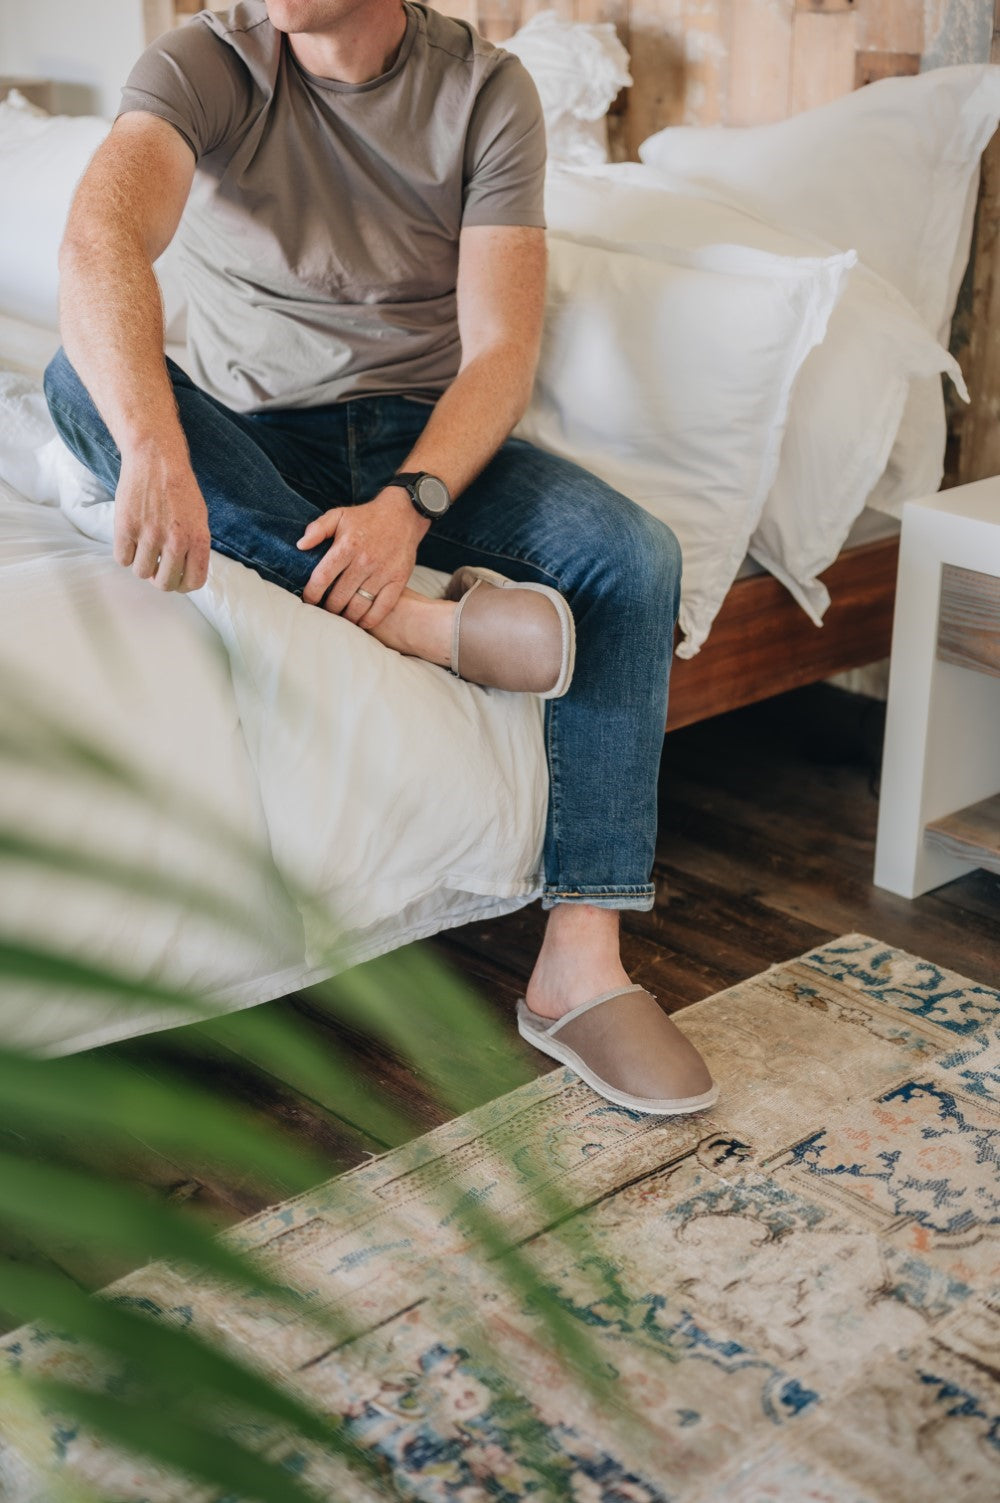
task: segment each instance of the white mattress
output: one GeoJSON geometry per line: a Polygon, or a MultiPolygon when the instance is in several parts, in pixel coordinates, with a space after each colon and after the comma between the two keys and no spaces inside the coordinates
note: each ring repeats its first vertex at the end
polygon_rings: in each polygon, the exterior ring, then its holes
{"type": "MultiPolygon", "coordinates": [[[[135,984],[135,996],[89,995],[70,980],[57,992],[6,986],[0,999],[0,1042],[63,1054],[185,1021],[154,989],[174,987],[204,999],[210,1015],[267,1001],[442,928],[511,911],[538,896],[547,793],[541,700],[480,689],[428,664],[390,652],[342,619],[312,610],[234,561],[213,552],[207,586],[190,596],[164,595],[114,563],[109,552],[114,504],[57,440],[37,380],[57,342],[53,333],[2,320],[0,369],[0,673],[5,731],[25,737],[27,755],[5,760],[0,779],[0,826],[28,841],[83,854],[90,863],[122,863],[141,875],[127,885],[80,877],[61,862],[4,861],[0,866],[0,922],[9,935],[94,967],[113,967],[135,984]],[[122,776],[105,776],[101,760],[114,762],[122,776]]],[[[413,582],[433,595],[446,578],[420,569],[413,582]]]]}

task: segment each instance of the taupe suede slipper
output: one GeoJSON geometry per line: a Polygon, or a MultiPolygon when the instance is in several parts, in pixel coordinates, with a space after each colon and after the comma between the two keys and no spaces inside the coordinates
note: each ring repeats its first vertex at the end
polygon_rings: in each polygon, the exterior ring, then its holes
{"type": "Polygon", "coordinates": [[[555,1021],[532,1012],[523,997],[517,1003],[518,1032],[538,1049],[569,1066],[603,1098],[637,1112],[670,1115],[696,1112],[714,1105],[720,1092],[700,1054],[643,987],[637,985],[617,991],[606,993],[576,1007],[555,1021]]]}
{"type": "Polygon", "coordinates": [[[544,699],[561,697],[569,689],[575,661],[575,625],[568,601],[552,587],[529,582],[516,582],[488,568],[467,566],[457,570],[449,582],[444,598],[458,601],[452,636],[451,671],[463,679],[490,687],[533,693],[544,699]]]}

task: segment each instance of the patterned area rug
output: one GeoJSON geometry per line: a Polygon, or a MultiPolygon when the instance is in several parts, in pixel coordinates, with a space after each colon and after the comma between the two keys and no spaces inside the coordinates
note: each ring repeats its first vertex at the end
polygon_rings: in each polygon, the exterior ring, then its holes
{"type": "MultiPolygon", "coordinates": [[[[349,1312],[355,1336],[339,1346],[263,1301],[236,1298],[158,1263],[120,1280],[113,1288],[221,1337],[349,1420],[352,1436],[382,1458],[396,1496],[435,1503],[563,1499],[570,1503],[936,1503],[995,1503],[1000,1496],[1000,993],[860,934],[849,934],[683,1010],[682,1025],[710,1060],[722,1093],[712,1113],[677,1119],[642,1117],[603,1101],[562,1068],[225,1234],[327,1306],[349,1312]],[[590,1337],[618,1401],[597,1406],[577,1373],[555,1362],[533,1306],[507,1289],[495,1261],[470,1258],[455,1194],[488,1206],[502,1221],[510,1243],[525,1243],[570,1322],[590,1337]],[[557,1227],[539,1223],[536,1190],[556,1184],[587,1236],[587,1256],[571,1257],[557,1227]],[[523,1437],[533,1425],[549,1457],[543,1478],[523,1437]],[[516,1374],[520,1403],[512,1405],[503,1375],[516,1374]],[[631,1408],[642,1420],[624,1435],[621,1416],[631,1408]],[[452,1190],[452,1211],[438,1210],[441,1188],[452,1190]],[[475,1320],[486,1342],[468,1341],[475,1320]]],[[[53,1425],[52,1448],[81,1475],[124,1497],[204,1503],[211,1498],[116,1456],[82,1434],[53,1425]]],[[[332,1503],[383,1497],[327,1456],[290,1447],[277,1433],[265,1448],[332,1503]]],[[[63,1341],[25,1327],[0,1343],[4,1357],[41,1371],[66,1370],[74,1355],[63,1341]]],[[[0,1442],[0,1495],[36,1499],[25,1459],[0,1442]]]]}

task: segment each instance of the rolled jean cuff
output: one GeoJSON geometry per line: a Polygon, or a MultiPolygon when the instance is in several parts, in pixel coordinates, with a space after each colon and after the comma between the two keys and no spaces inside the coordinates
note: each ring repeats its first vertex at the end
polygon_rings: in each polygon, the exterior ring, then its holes
{"type": "Polygon", "coordinates": [[[603,886],[584,886],[565,888],[550,884],[543,888],[541,904],[544,911],[564,903],[575,903],[615,910],[650,911],[655,905],[655,887],[651,882],[637,885],[611,887],[603,886]]]}

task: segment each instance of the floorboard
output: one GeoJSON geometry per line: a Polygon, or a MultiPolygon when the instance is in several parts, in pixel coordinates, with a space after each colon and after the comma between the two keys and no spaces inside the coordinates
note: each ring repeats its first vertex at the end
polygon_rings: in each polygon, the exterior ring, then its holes
{"type": "MultiPolygon", "coordinates": [[[[872,886],[885,706],[829,685],[816,685],[671,733],[666,739],[660,783],[660,831],[656,859],[657,905],[649,912],[624,915],[623,946],[629,971],[672,1012],[850,930],[862,931],[987,984],[1000,985],[1000,875],[978,870],[912,902],[872,886]]],[[[148,1070],[165,1061],[219,1095],[268,1120],[322,1157],[331,1176],[389,1145],[362,1131],[339,1111],[335,1093],[319,1100],[228,1051],[193,1060],[165,1033],[110,1047],[135,1069],[148,1070]]],[[[450,931],[431,942],[435,952],[466,979],[496,1016],[509,1022],[512,1042],[531,1071],[545,1072],[553,1063],[519,1040],[511,1020],[541,938],[544,916],[536,906],[499,919],[450,931]]],[[[383,1101],[408,1112],[416,1131],[426,1131],[448,1115],[406,1060],[322,1011],[306,995],[267,1005],[291,1011],[308,1029],[318,1051],[336,1050],[383,1101]]],[[[282,1187],[243,1176],[229,1180],[207,1162],[165,1160],[139,1141],[115,1166],[120,1176],[162,1198],[192,1200],[214,1228],[249,1215],[282,1197],[282,1187]]],[[[81,1260],[62,1248],[48,1250],[53,1260],[89,1288],[122,1270],[81,1260]]],[[[31,1256],[20,1243],[7,1249],[16,1258],[31,1256]]]]}

